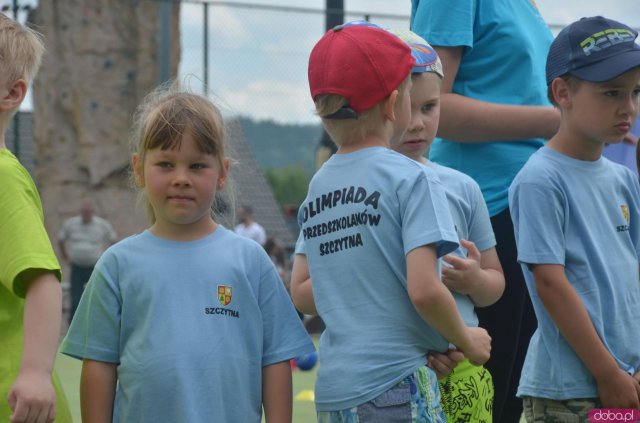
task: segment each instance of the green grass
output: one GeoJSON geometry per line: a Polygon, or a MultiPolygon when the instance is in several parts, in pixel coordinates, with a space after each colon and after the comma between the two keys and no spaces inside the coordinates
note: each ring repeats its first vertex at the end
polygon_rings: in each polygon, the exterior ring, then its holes
{"type": "MultiPolygon", "coordinates": [[[[74,422],[81,423],[79,389],[81,366],[81,361],[69,357],[58,353],[56,364],[56,370],[60,378],[68,400],[74,422]]],[[[303,400],[295,400],[295,397],[303,391],[308,390],[313,391],[316,375],[317,367],[310,371],[293,371],[293,394],[294,398],[293,407],[293,423],[307,423],[316,421],[315,409],[313,401],[303,400]]]]}

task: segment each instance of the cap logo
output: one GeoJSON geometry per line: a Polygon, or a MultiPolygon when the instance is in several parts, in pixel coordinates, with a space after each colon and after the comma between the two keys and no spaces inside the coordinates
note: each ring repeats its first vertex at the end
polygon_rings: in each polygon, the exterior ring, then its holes
{"type": "Polygon", "coordinates": [[[617,44],[634,40],[635,36],[633,32],[628,29],[608,29],[593,34],[580,43],[580,44],[586,57],[587,56],[617,44]]]}

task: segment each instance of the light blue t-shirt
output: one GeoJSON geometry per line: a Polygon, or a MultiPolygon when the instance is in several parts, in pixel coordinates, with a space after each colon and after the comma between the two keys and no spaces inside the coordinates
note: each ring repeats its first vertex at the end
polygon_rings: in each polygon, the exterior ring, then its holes
{"type": "Polygon", "coordinates": [[[193,242],[176,242],[157,237],[148,231],[128,238],[108,249],[98,262],[85,291],[68,333],[61,347],[61,352],[74,357],[118,364],[118,386],[115,399],[113,422],[246,422],[259,423],[261,419],[262,393],[262,368],[314,350],[313,346],[269,257],[257,243],[239,236],[219,225],[211,235],[193,242]]]}
{"type": "MultiPolygon", "coordinates": [[[[495,246],[496,242],[486,205],[483,199],[481,191],[477,183],[468,176],[460,172],[429,161],[424,166],[434,171],[440,180],[445,191],[449,207],[458,237],[473,242],[480,252],[484,251],[495,246]]],[[[452,291],[453,296],[456,302],[461,315],[466,325],[476,327],[478,326],[478,320],[473,302],[469,296],[452,291]]],[[[462,258],[467,258],[467,250],[461,245],[451,254],[462,258]]]]}
{"type": "MultiPolygon", "coordinates": [[[[412,0],[412,30],[435,46],[450,47],[465,46],[452,91],[463,96],[487,102],[513,105],[548,106],[545,72],[546,58],[553,36],[532,0],[412,0]]],[[[508,207],[508,186],[531,154],[544,144],[543,139],[516,140],[509,142],[496,142],[462,143],[436,138],[430,151],[430,159],[469,175],[480,185],[491,216],[495,216],[508,207]]]]}
{"type": "Polygon", "coordinates": [[[445,351],[449,343],[421,319],[408,296],[406,274],[406,254],[418,247],[435,244],[439,257],[457,248],[457,237],[448,208],[445,193],[435,175],[410,159],[386,148],[365,148],[352,153],[333,155],[312,178],[307,197],[300,208],[298,216],[301,232],[295,252],[306,255],[313,284],[315,305],[326,326],[319,345],[320,363],[315,390],[316,406],[319,411],[341,410],[364,403],[380,395],[424,364],[429,350],[445,351]]]}
{"type": "Polygon", "coordinates": [[[538,321],[538,328],[531,339],[521,376],[518,395],[557,399],[594,398],[598,395],[594,379],[554,324],[536,292],[533,276],[527,264],[563,264],[566,276],[582,300],[598,334],[607,349],[625,372],[634,373],[640,369],[640,281],[638,277],[640,249],[640,187],[637,177],[628,169],[605,158],[593,162],[576,160],[546,147],[534,154],[516,178],[510,190],[510,210],[514,223],[518,254],[538,321]]]}

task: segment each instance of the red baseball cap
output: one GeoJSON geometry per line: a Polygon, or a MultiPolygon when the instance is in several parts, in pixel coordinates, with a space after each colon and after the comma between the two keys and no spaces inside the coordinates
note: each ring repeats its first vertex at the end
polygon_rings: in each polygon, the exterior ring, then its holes
{"type": "Polygon", "coordinates": [[[399,38],[378,26],[365,21],[352,21],[329,30],[314,47],[309,58],[308,77],[312,99],[321,94],[337,94],[346,98],[355,115],[371,108],[389,96],[410,73],[414,65],[410,47],[399,38]]]}

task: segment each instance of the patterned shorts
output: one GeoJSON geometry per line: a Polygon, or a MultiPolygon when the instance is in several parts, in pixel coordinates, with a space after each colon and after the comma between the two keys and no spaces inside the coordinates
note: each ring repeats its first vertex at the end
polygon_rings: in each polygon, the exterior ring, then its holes
{"type": "Polygon", "coordinates": [[[387,391],[370,401],[352,408],[338,411],[322,411],[317,413],[318,423],[437,423],[446,423],[446,418],[440,405],[440,394],[436,375],[433,371],[425,366],[420,368],[387,391]]]}
{"type": "Polygon", "coordinates": [[[494,395],[494,387],[490,373],[483,366],[474,366],[466,358],[456,366],[452,373],[440,381],[440,387],[442,399],[442,407],[449,423],[464,423],[468,422],[483,423],[492,423],[492,410],[494,395]]]}
{"type": "Polygon", "coordinates": [[[523,397],[524,414],[525,418],[528,423],[580,423],[588,421],[588,414],[591,409],[597,408],[601,408],[601,405],[597,399],[586,399],[556,400],[541,398],[523,397]]]}

